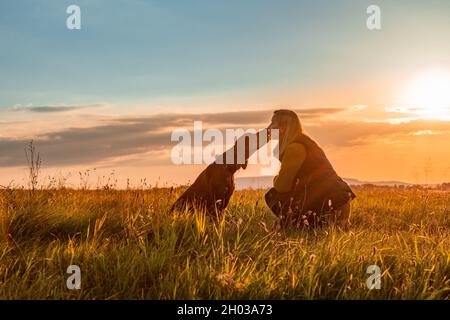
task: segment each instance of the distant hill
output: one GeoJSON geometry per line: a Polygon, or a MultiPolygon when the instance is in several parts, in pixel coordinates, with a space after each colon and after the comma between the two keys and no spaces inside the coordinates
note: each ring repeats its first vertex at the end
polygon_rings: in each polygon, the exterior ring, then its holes
{"type": "MultiPolygon", "coordinates": [[[[237,177],[235,181],[237,190],[248,189],[266,189],[272,187],[273,183],[273,176],[255,176],[253,177],[237,177]]],[[[370,184],[380,186],[396,186],[394,185],[401,186],[399,185],[406,186],[411,186],[412,184],[399,181],[364,181],[353,178],[342,178],[350,185],[355,185],[355,186],[359,185],[370,184]]]]}
{"type": "Polygon", "coordinates": [[[383,181],[363,181],[353,178],[343,178],[343,180],[347,182],[350,185],[357,185],[370,184],[380,186],[410,186],[414,184],[398,181],[393,180],[383,181]]]}
{"type": "Polygon", "coordinates": [[[236,188],[237,190],[248,189],[267,189],[273,186],[273,176],[256,176],[254,177],[237,177],[235,180],[236,188]]]}

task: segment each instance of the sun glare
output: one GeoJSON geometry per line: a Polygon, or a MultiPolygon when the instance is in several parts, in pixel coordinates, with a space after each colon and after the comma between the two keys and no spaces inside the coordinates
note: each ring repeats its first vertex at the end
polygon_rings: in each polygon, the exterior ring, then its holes
{"type": "Polygon", "coordinates": [[[405,88],[401,99],[401,103],[406,112],[414,114],[422,118],[431,118],[435,119],[450,118],[450,73],[443,70],[431,70],[418,74],[405,88]]]}

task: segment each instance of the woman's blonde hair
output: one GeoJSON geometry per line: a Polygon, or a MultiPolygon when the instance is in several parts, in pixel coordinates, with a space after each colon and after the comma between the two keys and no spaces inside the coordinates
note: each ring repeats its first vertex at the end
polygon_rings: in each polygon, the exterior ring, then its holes
{"type": "Polygon", "coordinates": [[[280,156],[282,156],[287,147],[298,135],[302,133],[302,127],[299,119],[297,115],[294,111],[282,109],[274,111],[274,116],[273,116],[277,123],[279,127],[284,127],[284,133],[283,137],[280,137],[279,146],[279,152],[280,156]]]}

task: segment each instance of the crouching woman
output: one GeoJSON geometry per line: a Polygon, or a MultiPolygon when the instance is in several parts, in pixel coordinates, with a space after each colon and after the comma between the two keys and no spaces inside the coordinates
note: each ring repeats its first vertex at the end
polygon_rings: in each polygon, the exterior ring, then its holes
{"type": "Polygon", "coordinates": [[[278,218],[279,226],[283,227],[289,224],[293,224],[297,226],[317,226],[334,224],[345,229],[349,226],[350,210],[350,202],[356,197],[351,189],[337,174],[321,148],[315,141],[302,132],[302,128],[297,114],[289,110],[279,110],[274,112],[269,129],[279,129],[279,158],[281,165],[279,173],[274,179],[274,186],[266,193],[265,198],[267,205],[278,218]]]}

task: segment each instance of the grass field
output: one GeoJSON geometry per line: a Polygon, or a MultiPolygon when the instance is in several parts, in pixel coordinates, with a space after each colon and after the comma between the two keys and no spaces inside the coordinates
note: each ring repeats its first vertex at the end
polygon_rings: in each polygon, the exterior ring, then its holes
{"type": "Polygon", "coordinates": [[[263,202],[263,191],[241,191],[234,194],[224,219],[219,222],[212,222],[202,214],[170,214],[167,210],[183,189],[156,188],[145,190],[72,190],[71,189],[37,190],[0,189],[0,299],[301,299],[450,299],[450,192],[370,188],[354,188],[358,198],[353,202],[352,225],[349,232],[326,227],[316,230],[287,230],[281,233],[272,230],[274,219],[263,202]],[[67,267],[74,264],[81,267],[81,290],[70,290],[66,288],[67,267]],[[368,265],[379,265],[382,273],[380,290],[369,290],[366,285],[368,265]]]}

